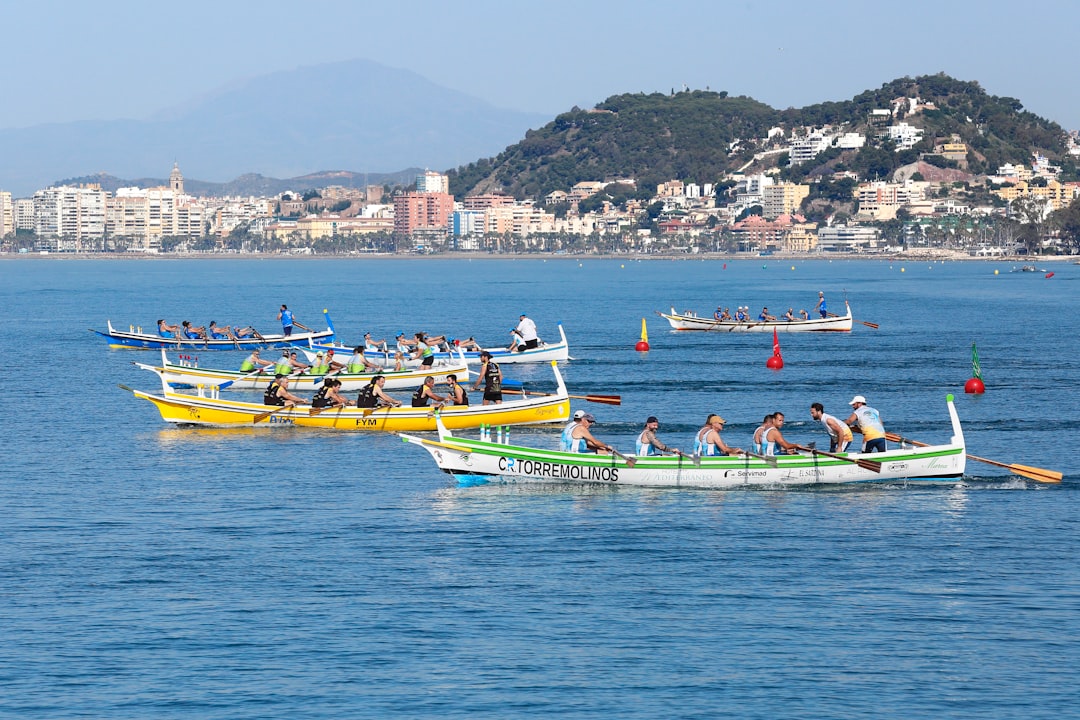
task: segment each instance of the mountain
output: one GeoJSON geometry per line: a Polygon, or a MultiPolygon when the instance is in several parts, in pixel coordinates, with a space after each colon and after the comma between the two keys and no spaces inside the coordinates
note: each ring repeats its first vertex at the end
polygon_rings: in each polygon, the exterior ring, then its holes
{"type": "MultiPolygon", "coordinates": [[[[748,97],[730,97],[724,92],[688,91],[670,94],[627,94],[612,96],[589,111],[575,107],[492,158],[479,160],[452,171],[450,181],[455,195],[500,191],[522,198],[540,198],[554,190],[569,190],[576,182],[634,178],[641,193],[650,194],[659,183],[672,179],[716,184],[725,174],[742,168],[749,173],[782,166],[782,178],[797,181],[826,170],[852,169],[867,178],[885,178],[901,167],[918,161],[922,154],[932,154],[936,138],[947,142],[954,134],[969,147],[966,169],[973,173],[993,172],[1005,162],[1030,164],[1032,151],[1076,172],[1066,152],[1066,134],[1059,125],[1024,111],[1019,100],[988,95],[977,83],[960,81],[941,74],[896,80],[847,101],[816,104],[799,109],[778,110],[748,97]],[[781,128],[789,140],[793,131],[825,125],[870,135],[870,111],[894,108],[899,108],[889,122],[906,122],[924,130],[924,139],[912,149],[897,152],[887,144],[869,142],[862,150],[842,151],[833,147],[806,164],[787,169],[786,153],[764,154],[782,141],[766,141],[772,128],[781,128]]],[[[953,161],[937,160],[943,168],[953,161]]]]}
{"type": "Polygon", "coordinates": [[[414,73],[364,60],[351,60],[259,76],[155,114],[152,119],[79,122],[0,130],[0,147],[5,148],[0,170],[0,188],[22,196],[56,182],[58,178],[102,172],[125,178],[168,173],[175,160],[188,177],[223,181],[249,172],[289,178],[323,170],[347,168],[358,173],[393,172],[410,166],[443,170],[494,153],[520,139],[526,130],[546,122],[551,117],[500,109],[478,99],[435,84],[414,73]]]}
{"type": "MultiPolygon", "coordinates": [[[[411,168],[392,173],[359,173],[348,171],[329,171],[282,179],[268,177],[258,174],[245,174],[225,183],[215,183],[185,178],[184,187],[186,193],[196,196],[273,196],[288,191],[302,192],[334,185],[347,187],[362,188],[368,185],[410,185],[424,170],[420,168],[411,168]]],[[[156,178],[150,177],[124,179],[103,173],[74,177],[57,181],[56,185],[98,184],[103,190],[114,192],[120,187],[149,187],[168,186],[168,179],[163,177],[156,178]]]]}

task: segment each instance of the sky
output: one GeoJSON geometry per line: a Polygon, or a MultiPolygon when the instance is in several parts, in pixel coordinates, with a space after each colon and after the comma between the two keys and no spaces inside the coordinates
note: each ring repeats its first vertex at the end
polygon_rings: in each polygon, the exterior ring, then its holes
{"type": "Polygon", "coordinates": [[[357,58],[414,71],[437,83],[512,110],[557,114],[575,106],[590,107],[612,95],[627,92],[665,92],[680,88],[723,90],[783,108],[847,99],[899,77],[943,72],[958,79],[978,82],[988,93],[1020,99],[1026,109],[1071,129],[1080,129],[1080,94],[1075,91],[1076,48],[1063,38],[1080,26],[1080,0],[1059,0],[1025,3],[997,0],[907,0],[895,3],[835,1],[749,0],[679,3],[638,0],[548,0],[542,3],[471,0],[467,2],[325,0],[315,3],[275,0],[187,0],[183,2],[109,1],[90,3],[50,0],[0,0],[0,64],[5,78],[0,90],[0,129],[90,119],[143,119],[233,82],[266,73],[357,58]]]}

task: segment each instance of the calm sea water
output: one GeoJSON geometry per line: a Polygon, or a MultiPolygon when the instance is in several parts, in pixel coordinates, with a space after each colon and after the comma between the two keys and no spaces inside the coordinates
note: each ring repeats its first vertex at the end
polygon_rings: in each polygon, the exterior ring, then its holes
{"type": "MultiPolygon", "coordinates": [[[[862,261],[400,260],[29,260],[0,260],[0,292],[7,320],[0,346],[8,371],[0,396],[9,409],[0,508],[0,715],[23,718],[620,717],[1022,718],[1076,716],[1080,655],[1080,474],[1072,444],[1080,427],[1077,389],[1080,378],[1080,266],[1054,264],[1055,278],[1009,272],[1011,264],[862,261]],[[280,429],[207,430],[166,427],[152,406],[117,388],[118,382],[152,390],[156,381],[130,364],[152,354],[108,350],[87,328],[186,320],[273,328],[282,301],[315,328],[325,306],[345,339],[425,330],[500,344],[523,311],[551,338],[563,321],[575,359],[564,368],[572,392],[622,394],[622,407],[582,404],[598,417],[597,434],[627,451],[647,414],[660,416],[664,440],[685,446],[708,412],[725,415],[727,440],[744,443],[764,413],[783,410],[789,440],[825,442],[807,415],[811,401],[841,414],[854,393],[882,411],[888,429],[929,442],[947,439],[946,393],[955,392],[970,451],[982,457],[1062,470],[1062,486],[1035,485],[982,463],[969,463],[970,481],[942,487],[706,492],[511,484],[462,488],[436,471],[425,454],[386,436],[280,429]],[[856,317],[882,326],[837,336],[781,336],[785,369],[767,371],[771,335],[672,334],[654,310],[768,305],[772,312],[813,307],[819,289],[838,312],[846,292],[856,317]],[[964,396],[972,341],[978,344],[987,395],[964,396]],[[632,351],[646,317],[652,351],[632,351]]],[[[507,372],[544,390],[553,383],[547,367],[514,367],[507,372]]],[[[553,429],[514,429],[516,440],[554,444],[553,429]]],[[[201,353],[201,365],[238,364],[238,353],[201,353]]]]}

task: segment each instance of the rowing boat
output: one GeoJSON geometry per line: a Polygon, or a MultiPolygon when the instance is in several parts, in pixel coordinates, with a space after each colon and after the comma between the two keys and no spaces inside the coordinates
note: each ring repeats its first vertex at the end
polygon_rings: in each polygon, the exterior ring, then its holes
{"type": "Polygon", "coordinates": [[[270,347],[277,348],[284,348],[296,343],[306,344],[310,342],[333,341],[335,333],[327,311],[323,310],[328,326],[327,330],[296,333],[286,336],[282,334],[261,334],[261,339],[257,337],[247,337],[234,340],[226,338],[191,338],[165,337],[157,333],[144,332],[141,327],[130,326],[129,331],[118,330],[112,326],[111,320],[107,320],[107,331],[102,331],[91,328],[89,330],[106,339],[110,348],[123,349],[157,349],[162,348],[182,350],[250,350],[270,347]]]}
{"type": "MultiPolygon", "coordinates": [[[[120,386],[132,392],[134,396],[151,402],[159,411],[164,421],[175,424],[226,427],[250,427],[254,426],[285,427],[294,426],[356,431],[395,431],[419,432],[436,430],[436,413],[433,407],[403,407],[313,409],[310,405],[286,406],[269,406],[258,403],[222,399],[213,391],[194,395],[176,392],[164,385],[160,395],[120,386]]],[[[569,417],[570,403],[566,387],[557,367],[552,364],[559,391],[550,395],[536,396],[490,405],[446,406],[438,411],[445,428],[462,429],[486,425],[503,426],[566,422],[569,417]]]]}
{"type": "MultiPolygon", "coordinates": [[[[487,352],[491,353],[493,361],[501,365],[506,364],[563,361],[570,361],[568,342],[561,323],[557,325],[561,341],[555,343],[541,343],[537,348],[511,351],[504,347],[496,348],[486,348],[487,352]]],[[[339,343],[327,343],[311,342],[308,347],[312,351],[333,349],[336,355],[351,356],[354,347],[339,343]]],[[[367,350],[364,355],[371,361],[391,368],[395,363],[394,353],[367,350]]],[[[480,349],[470,351],[461,351],[469,364],[480,364],[480,349]]],[[[435,360],[446,360],[456,356],[459,349],[434,352],[435,360]]],[[[405,367],[413,367],[419,364],[420,359],[406,358],[405,367]]]]}
{"type": "Polygon", "coordinates": [[[441,470],[470,482],[491,478],[513,481],[562,482],[653,487],[719,489],[750,487],[774,487],[893,482],[950,482],[962,477],[966,460],[963,433],[952,397],[948,395],[947,404],[953,435],[948,443],[918,447],[904,446],[882,453],[835,454],[812,450],[804,454],[769,457],[759,456],[622,456],[563,452],[453,436],[447,427],[439,427],[438,440],[402,434],[403,441],[426,449],[441,470]]]}
{"type": "Polygon", "coordinates": [[[846,313],[841,315],[803,320],[747,321],[720,320],[699,316],[688,311],[680,315],[673,306],[670,313],[655,312],[667,320],[674,330],[686,330],[711,331],[719,333],[734,332],[771,332],[775,330],[781,333],[810,332],[851,332],[853,322],[850,306],[845,302],[846,313]]]}
{"type": "MultiPolygon", "coordinates": [[[[261,372],[216,369],[169,362],[163,349],[161,366],[135,362],[136,367],[158,374],[170,388],[227,387],[234,389],[265,389],[275,377],[273,366],[261,372]]],[[[398,371],[387,370],[355,374],[341,372],[331,375],[342,383],[341,391],[356,391],[368,384],[373,377],[380,375],[385,378],[384,390],[413,388],[423,384],[427,377],[434,377],[436,383],[445,384],[447,375],[454,374],[459,383],[468,383],[470,375],[467,363],[460,358],[452,362],[438,362],[427,368],[417,368],[398,371]]],[[[321,386],[326,375],[303,373],[290,378],[290,391],[315,391],[321,386]]]]}

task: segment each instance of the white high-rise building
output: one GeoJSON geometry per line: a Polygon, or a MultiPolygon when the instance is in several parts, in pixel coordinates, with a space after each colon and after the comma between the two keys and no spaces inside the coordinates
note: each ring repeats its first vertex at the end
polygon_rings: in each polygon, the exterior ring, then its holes
{"type": "Polygon", "coordinates": [[[6,191],[0,191],[0,238],[15,234],[15,224],[14,207],[11,193],[6,191]]]}
{"type": "Polygon", "coordinates": [[[422,175],[416,177],[416,188],[417,192],[426,193],[449,193],[449,185],[448,176],[440,173],[427,171],[422,175]]]}
{"type": "Polygon", "coordinates": [[[75,245],[60,245],[60,249],[78,250],[82,241],[102,238],[105,233],[105,207],[106,193],[95,185],[79,187],[64,186],[47,188],[34,194],[35,232],[40,239],[51,238],[59,239],[75,245]]]}

